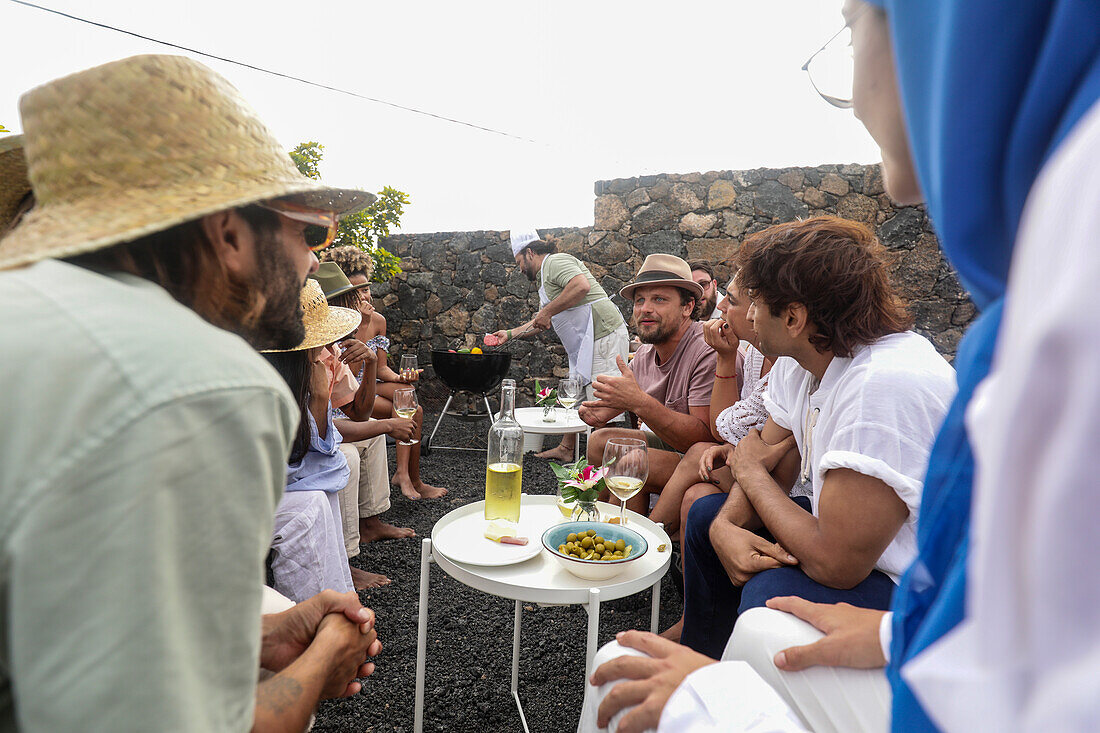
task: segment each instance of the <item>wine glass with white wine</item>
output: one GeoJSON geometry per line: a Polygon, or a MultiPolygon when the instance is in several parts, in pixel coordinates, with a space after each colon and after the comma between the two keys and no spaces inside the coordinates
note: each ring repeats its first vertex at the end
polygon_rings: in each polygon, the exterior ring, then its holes
{"type": "Polygon", "coordinates": [[[400,358],[400,366],[399,375],[406,383],[416,381],[418,365],[417,354],[403,354],[400,358]]]}
{"type": "Polygon", "coordinates": [[[608,488],[621,502],[620,525],[626,526],[625,509],[625,502],[637,494],[643,487],[648,477],[648,456],[646,442],[640,439],[628,438],[614,438],[607,441],[603,455],[603,467],[606,471],[605,482],[608,488]]]}
{"type": "MultiPolygon", "coordinates": [[[[395,389],[393,400],[393,412],[401,418],[414,419],[418,408],[418,402],[415,388],[409,387],[395,389]]],[[[417,439],[413,439],[409,441],[398,441],[398,445],[413,445],[421,442],[417,439]]]]}
{"type": "Polygon", "coordinates": [[[559,380],[557,391],[557,400],[560,405],[567,410],[573,408],[579,400],[582,393],[581,379],[573,375],[569,375],[571,377],[559,380]]]}

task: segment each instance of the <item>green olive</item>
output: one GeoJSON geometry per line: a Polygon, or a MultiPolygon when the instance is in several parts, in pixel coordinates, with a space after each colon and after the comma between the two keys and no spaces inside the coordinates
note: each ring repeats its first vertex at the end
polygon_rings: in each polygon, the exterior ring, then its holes
{"type": "Polygon", "coordinates": [[[625,549],[626,545],[625,540],[621,539],[615,540],[615,548],[621,551],[625,549]]]}
{"type": "Polygon", "coordinates": [[[595,537],[596,533],[594,529],[590,529],[585,532],[585,534],[589,537],[595,537]]]}
{"type": "Polygon", "coordinates": [[[598,535],[595,535],[593,539],[597,544],[602,543],[604,542],[604,538],[598,535]]]}
{"type": "Polygon", "coordinates": [[[578,537],[579,536],[575,533],[569,533],[567,537],[567,542],[573,542],[577,541],[578,537]]]}
{"type": "Polygon", "coordinates": [[[594,543],[591,537],[585,537],[581,542],[581,546],[584,548],[591,548],[594,544],[594,543]]]}
{"type": "Polygon", "coordinates": [[[594,545],[594,550],[600,553],[603,553],[605,549],[605,545],[601,543],[600,544],[597,539],[597,544],[594,545]]]}

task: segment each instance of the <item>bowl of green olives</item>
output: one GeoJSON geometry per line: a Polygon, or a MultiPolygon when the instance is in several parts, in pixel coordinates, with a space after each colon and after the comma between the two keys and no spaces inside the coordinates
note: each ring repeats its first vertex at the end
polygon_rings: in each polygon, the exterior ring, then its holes
{"type": "Polygon", "coordinates": [[[569,572],[583,579],[600,581],[609,579],[621,573],[629,564],[644,555],[649,546],[643,536],[630,528],[603,522],[565,522],[548,528],[542,536],[542,543],[551,556],[569,572]]]}

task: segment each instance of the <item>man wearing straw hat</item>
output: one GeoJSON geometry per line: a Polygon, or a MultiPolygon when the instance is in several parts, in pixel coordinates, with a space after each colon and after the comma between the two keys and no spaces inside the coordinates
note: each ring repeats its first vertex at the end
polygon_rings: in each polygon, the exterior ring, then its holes
{"type": "Polygon", "coordinates": [[[285,384],[253,348],[292,348],[305,334],[298,294],[317,262],[312,250],[329,242],[339,215],[357,210],[373,198],[364,192],[329,188],[301,176],[274,137],[224,78],[182,56],[140,56],[87,70],[33,89],[20,100],[26,162],[36,204],[0,241],[0,341],[0,414],[17,429],[0,441],[0,608],[0,730],[226,731],[303,729],[319,699],[356,693],[379,649],[371,614],[353,595],[327,592],[261,621],[261,579],[298,413],[285,384]],[[257,687],[258,665],[278,673],[257,687]]]}

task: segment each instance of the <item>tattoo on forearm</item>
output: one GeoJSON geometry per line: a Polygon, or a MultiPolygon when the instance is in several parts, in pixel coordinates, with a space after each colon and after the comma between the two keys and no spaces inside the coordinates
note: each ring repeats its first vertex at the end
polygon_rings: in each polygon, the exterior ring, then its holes
{"type": "Polygon", "coordinates": [[[297,705],[303,693],[303,689],[299,682],[293,678],[284,676],[276,676],[265,683],[262,687],[258,702],[263,707],[276,714],[282,714],[297,705]]]}

